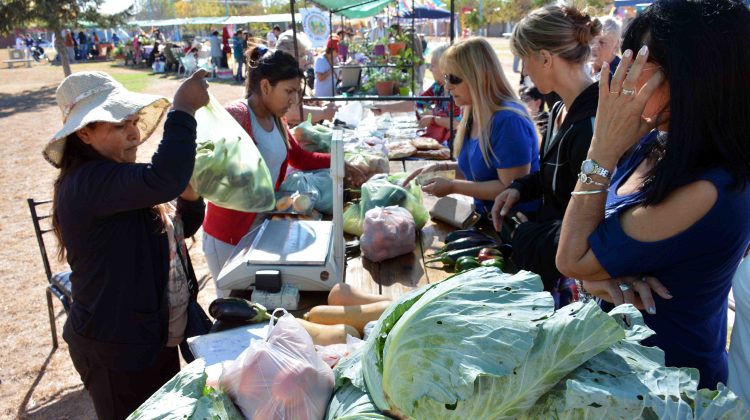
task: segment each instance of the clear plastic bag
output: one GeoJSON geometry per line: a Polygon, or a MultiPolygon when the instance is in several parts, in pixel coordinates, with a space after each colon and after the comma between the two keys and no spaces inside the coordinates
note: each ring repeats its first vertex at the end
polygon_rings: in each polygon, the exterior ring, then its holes
{"type": "MultiPolygon", "coordinates": [[[[365,179],[369,179],[378,174],[387,174],[389,171],[389,163],[387,154],[384,155],[371,150],[366,150],[363,148],[347,148],[344,154],[345,161],[350,165],[360,170],[365,175],[365,179]]],[[[353,188],[357,188],[361,185],[356,185],[346,184],[353,188]]]]}
{"type": "Polygon", "coordinates": [[[325,416],[326,408],[334,388],[334,377],[331,369],[316,352],[311,338],[302,326],[289,314],[284,314],[270,331],[265,341],[256,340],[236,359],[225,366],[220,381],[221,386],[232,398],[246,418],[262,420],[268,419],[281,420],[318,420],[325,416]]]}
{"type": "Polygon", "coordinates": [[[253,140],[237,122],[218,102],[214,97],[210,96],[210,103],[196,112],[195,116],[197,123],[197,151],[193,174],[190,182],[196,192],[212,203],[224,208],[248,212],[263,212],[273,209],[275,204],[274,187],[270,173],[253,140]]]}
{"type": "Polygon", "coordinates": [[[375,176],[361,186],[361,202],[348,206],[343,215],[345,232],[357,236],[362,236],[363,232],[365,214],[370,210],[376,207],[401,206],[412,214],[417,229],[421,229],[429,219],[429,214],[422,202],[421,188],[413,180],[406,186],[400,186],[407,175],[405,172],[391,175],[380,174],[375,176]]]}
{"type": "Polygon", "coordinates": [[[303,149],[312,152],[330,153],[330,150],[333,131],[328,127],[321,125],[314,125],[312,122],[312,114],[308,114],[308,118],[293,129],[293,134],[295,139],[303,149]]]}
{"type": "Polygon", "coordinates": [[[364,257],[374,262],[380,262],[401,255],[413,252],[416,247],[416,237],[414,217],[404,208],[395,206],[377,207],[366,212],[364,220],[363,233],[360,239],[360,248],[364,257]]]}
{"type": "Polygon", "coordinates": [[[284,192],[308,192],[316,194],[317,200],[314,205],[315,209],[322,213],[328,214],[332,214],[333,208],[333,186],[330,174],[330,169],[321,169],[319,170],[304,172],[296,172],[289,175],[280,186],[279,191],[284,192]]]}

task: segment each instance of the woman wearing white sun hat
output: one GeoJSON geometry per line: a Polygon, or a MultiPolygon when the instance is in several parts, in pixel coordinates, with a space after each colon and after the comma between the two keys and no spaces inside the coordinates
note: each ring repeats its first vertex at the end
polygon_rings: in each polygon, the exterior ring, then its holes
{"type": "Polygon", "coordinates": [[[135,163],[137,148],[156,128],[170,105],[167,98],[130,92],[104,72],[78,72],[66,78],[57,89],[57,102],[62,111],[64,127],[44,147],[43,156],[61,171],[54,185],[53,210],[53,229],[61,244],[60,259],[66,251],[70,267],[73,299],[63,333],[74,365],[93,400],[99,419],[121,419],[126,417],[180,369],[177,347],[183,339],[187,317],[186,308],[190,296],[186,283],[188,276],[194,276],[184,244],[184,237],[192,235],[203,223],[204,201],[189,187],[195,156],[196,124],[193,113],[208,102],[206,71],[200,71],[184,82],[177,91],[164,128],[164,137],[150,163],[135,163]],[[175,205],[164,204],[176,199],[175,205]]]}

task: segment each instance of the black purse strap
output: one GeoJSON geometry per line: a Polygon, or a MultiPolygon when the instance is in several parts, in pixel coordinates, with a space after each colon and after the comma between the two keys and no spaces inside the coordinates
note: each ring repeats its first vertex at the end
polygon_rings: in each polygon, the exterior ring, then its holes
{"type": "Polygon", "coordinates": [[[182,247],[176,235],[176,231],[173,230],[173,234],[175,242],[176,252],[183,268],[187,284],[191,299],[197,299],[199,288],[196,280],[191,276],[186,264],[184,258],[182,254],[182,247]]]}

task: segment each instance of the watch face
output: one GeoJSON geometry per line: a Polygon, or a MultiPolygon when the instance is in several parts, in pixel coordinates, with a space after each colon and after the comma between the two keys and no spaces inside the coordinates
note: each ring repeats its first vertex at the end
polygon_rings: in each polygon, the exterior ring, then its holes
{"type": "Polygon", "coordinates": [[[582,166],[581,168],[583,173],[590,174],[594,172],[595,168],[595,166],[593,162],[589,160],[587,160],[582,162],[582,166]]]}

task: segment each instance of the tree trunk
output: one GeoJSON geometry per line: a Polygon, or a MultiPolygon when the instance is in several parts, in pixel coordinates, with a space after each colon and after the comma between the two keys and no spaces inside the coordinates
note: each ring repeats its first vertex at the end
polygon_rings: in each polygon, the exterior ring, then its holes
{"type": "Polygon", "coordinates": [[[65,41],[63,37],[62,32],[60,28],[54,28],[55,40],[55,46],[63,68],[64,74],[67,78],[72,72],[68,58],[67,49],[65,45],[65,41]]]}

